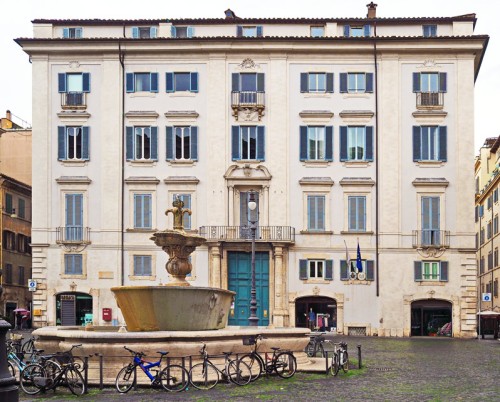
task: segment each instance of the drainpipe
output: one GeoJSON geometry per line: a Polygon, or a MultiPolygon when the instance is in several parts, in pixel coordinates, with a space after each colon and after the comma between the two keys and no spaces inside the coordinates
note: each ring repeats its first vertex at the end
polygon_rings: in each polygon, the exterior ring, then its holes
{"type": "Polygon", "coordinates": [[[379,275],[379,135],[378,112],[378,77],[377,54],[377,45],[376,41],[377,35],[377,29],[376,16],[373,21],[374,25],[373,54],[374,65],[375,103],[375,130],[376,134],[375,139],[375,152],[376,156],[375,161],[376,176],[375,185],[375,200],[376,204],[375,213],[375,226],[376,248],[376,296],[379,297],[379,284],[380,280],[379,275]]]}
{"type": "MultiPolygon", "coordinates": [[[[121,120],[121,126],[120,130],[121,134],[121,200],[121,231],[120,248],[121,286],[125,286],[124,279],[125,275],[124,260],[124,239],[125,229],[124,225],[125,215],[124,207],[125,195],[125,184],[124,180],[125,166],[125,142],[124,138],[125,116],[124,110],[125,94],[124,79],[125,75],[124,68],[124,54],[121,47],[121,39],[118,40],[119,50],[119,57],[121,68],[121,85],[122,89],[121,120]]],[[[123,26],[125,36],[125,25],[124,28],[123,26]]]]}

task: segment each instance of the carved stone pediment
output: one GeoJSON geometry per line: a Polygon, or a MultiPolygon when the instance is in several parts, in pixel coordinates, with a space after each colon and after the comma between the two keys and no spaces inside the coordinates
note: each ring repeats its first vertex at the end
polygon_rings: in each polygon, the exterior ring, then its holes
{"type": "Polygon", "coordinates": [[[269,181],[272,177],[269,171],[265,166],[261,165],[253,165],[249,163],[244,165],[233,165],[229,167],[224,176],[226,180],[230,181],[247,180],[269,181]]]}
{"type": "Polygon", "coordinates": [[[237,65],[238,69],[243,70],[253,70],[260,69],[260,65],[255,63],[251,58],[247,57],[242,61],[243,62],[237,65]]]}

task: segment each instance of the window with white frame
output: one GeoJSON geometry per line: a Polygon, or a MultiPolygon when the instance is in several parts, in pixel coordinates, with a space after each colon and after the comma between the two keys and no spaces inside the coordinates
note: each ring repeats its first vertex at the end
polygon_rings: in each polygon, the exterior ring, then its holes
{"type": "Polygon", "coordinates": [[[166,159],[169,161],[173,160],[180,161],[194,161],[198,160],[198,126],[166,126],[166,159]]]}
{"type": "Polygon", "coordinates": [[[89,160],[89,134],[90,128],[86,126],[71,127],[65,126],[58,126],[58,160],[65,161],[82,161],[89,160]]]}
{"type": "Polygon", "coordinates": [[[232,126],[232,160],[259,160],[261,161],[265,160],[265,126],[232,126]]]}
{"type": "Polygon", "coordinates": [[[413,161],[447,161],[447,126],[413,126],[413,161]]]}
{"type": "Polygon", "coordinates": [[[309,231],[325,231],[325,195],[307,195],[307,205],[308,227],[309,231]]]}
{"type": "Polygon", "coordinates": [[[158,128],[155,126],[136,126],[132,127],[127,125],[126,130],[126,159],[130,161],[156,161],[158,158],[157,154],[158,142],[158,128]]]}
{"type": "Polygon", "coordinates": [[[83,256],[80,254],[65,254],[64,257],[64,266],[65,264],[64,271],[65,275],[82,275],[83,273],[83,256]]]}
{"type": "Polygon", "coordinates": [[[139,229],[152,229],[152,194],[134,194],[134,228],[139,229]]]}
{"type": "Polygon", "coordinates": [[[198,92],[198,72],[166,72],[166,93],[179,92],[191,92],[195,93],[198,92]]]}
{"type": "Polygon", "coordinates": [[[415,281],[448,281],[448,261],[414,261],[414,273],[415,281]]]}
{"type": "Polygon", "coordinates": [[[311,26],[310,29],[310,36],[313,37],[323,37],[325,33],[325,29],[324,26],[311,26]]]}
{"type": "Polygon", "coordinates": [[[361,25],[349,25],[345,24],[343,28],[345,38],[346,37],[369,37],[371,32],[371,28],[369,24],[361,25]]]}
{"type": "Polygon", "coordinates": [[[437,246],[441,245],[443,240],[440,229],[440,196],[421,196],[421,226],[422,232],[421,237],[421,244],[425,246],[437,246]]]}
{"type": "Polygon", "coordinates": [[[175,38],[192,38],[194,35],[194,27],[188,26],[172,26],[171,29],[171,36],[175,38]]]}
{"type": "Polygon", "coordinates": [[[340,161],[373,161],[373,126],[340,126],[340,161]]]}
{"type": "Polygon", "coordinates": [[[309,160],[310,161],[316,161],[333,160],[333,126],[300,126],[300,160],[303,161],[309,160]]]}
{"type": "Polygon", "coordinates": [[[348,231],[366,231],[366,196],[348,196],[348,231]]]}
{"type": "Polygon", "coordinates": [[[424,37],[436,37],[437,35],[437,25],[433,24],[431,25],[424,25],[422,26],[423,34],[424,37]]]}
{"type": "Polygon", "coordinates": [[[132,27],[132,38],[141,39],[156,38],[157,36],[157,27],[151,27],[148,26],[144,27],[132,27]]]}
{"type": "Polygon", "coordinates": [[[237,36],[240,37],[262,37],[263,35],[263,27],[259,25],[260,26],[256,26],[255,25],[251,26],[237,26],[237,36]]]}
{"type": "Polygon", "coordinates": [[[144,72],[139,72],[135,73],[126,73],[126,93],[145,92],[149,92],[154,93],[158,92],[158,73],[144,72]]]}
{"type": "Polygon", "coordinates": [[[373,73],[357,72],[351,72],[347,73],[340,73],[340,93],[372,93],[374,84],[373,77],[373,73]]]}
{"type": "Polygon", "coordinates": [[[82,27],[65,27],[67,28],[63,28],[63,38],[74,39],[82,38],[83,36],[83,31],[82,27]]]}
{"type": "Polygon", "coordinates": [[[447,73],[445,72],[440,73],[436,72],[414,72],[413,75],[413,92],[429,92],[434,93],[447,91],[447,73]]]}
{"type": "Polygon", "coordinates": [[[299,279],[304,280],[312,279],[329,280],[333,280],[333,260],[317,259],[300,259],[299,262],[299,279]]]}
{"type": "Polygon", "coordinates": [[[148,255],[133,255],[133,276],[152,276],[152,256],[148,255]]]}
{"type": "Polygon", "coordinates": [[[69,193],[65,195],[65,217],[64,240],[69,241],[75,242],[83,240],[83,194],[79,193],[69,193]]]}

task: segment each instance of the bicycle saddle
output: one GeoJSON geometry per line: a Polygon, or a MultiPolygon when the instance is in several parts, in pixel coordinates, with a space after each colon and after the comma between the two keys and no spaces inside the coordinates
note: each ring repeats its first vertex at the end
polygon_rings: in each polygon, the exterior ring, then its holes
{"type": "Polygon", "coordinates": [[[167,355],[169,352],[161,351],[157,351],[157,353],[162,355],[163,356],[167,355]]]}

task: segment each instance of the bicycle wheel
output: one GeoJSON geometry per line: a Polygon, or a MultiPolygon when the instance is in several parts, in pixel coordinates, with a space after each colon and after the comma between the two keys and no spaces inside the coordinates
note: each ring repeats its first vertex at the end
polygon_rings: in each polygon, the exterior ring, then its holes
{"type": "Polygon", "coordinates": [[[251,373],[252,376],[250,381],[252,382],[256,380],[261,376],[264,369],[261,361],[255,356],[251,354],[247,354],[243,356],[242,356],[239,360],[247,364],[247,365],[250,369],[251,373]]]}
{"type": "Polygon", "coordinates": [[[315,355],[315,343],[312,341],[310,341],[306,347],[305,351],[308,357],[314,357],[315,355]]]}
{"type": "Polygon", "coordinates": [[[116,378],[115,383],[115,387],[119,393],[126,393],[132,388],[135,383],[136,379],[136,370],[133,365],[129,364],[129,365],[122,368],[119,372],[116,378]]]}
{"type": "Polygon", "coordinates": [[[62,370],[61,366],[56,362],[51,360],[48,360],[41,364],[44,368],[46,372],[47,378],[49,378],[52,380],[52,384],[56,385],[55,384],[55,380],[57,376],[58,377],[62,370]]]}
{"type": "Polygon", "coordinates": [[[319,348],[318,348],[320,352],[321,356],[321,357],[325,357],[326,356],[325,353],[324,348],[322,343],[320,343],[319,346],[319,348]]]}
{"type": "Polygon", "coordinates": [[[219,378],[218,372],[216,368],[210,363],[200,363],[193,366],[190,371],[189,374],[190,383],[196,388],[202,390],[207,390],[211,389],[217,385],[219,378]]]}
{"type": "Polygon", "coordinates": [[[161,384],[164,389],[171,392],[179,392],[185,390],[189,383],[189,374],[187,370],[182,366],[173,364],[166,367],[161,371],[160,376],[161,384]]]}
{"type": "Polygon", "coordinates": [[[12,377],[16,378],[16,371],[14,365],[9,361],[7,362],[8,366],[9,372],[10,373],[12,377]]]}
{"type": "Polygon", "coordinates": [[[32,338],[30,339],[22,345],[21,350],[22,353],[25,354],[32,354],[34,349],[34,342],[32,338]]]}
{"type": "Polygon", "coordinates": [[[333,356],[332,354],[332,363],[330,367],[330,373],[332,376],[336,376],[338,373],[340,368],[339,361],[339,356],[337,352],[334,352],[333,356]]]}
{"type": "Polygon", "coordinates": [[[343,350],[343,356],[341,359],[341,366],[344,372],[347,373],[349,370],[349,362],[348,353],[346,349],[344,352],[343,350]]]}
{"type": "Polygon", "coordinates": [[[275,369],[278,375],[283,378],[290,378],[295,374],[296,370],[296,360],[292,353],[288,352],[282,352],[277,355],[275,361],[275,369]]]}
{"type": "Polygon", "coordinates": [[[231,382],[240,386],[247,385],[251,381],[252,377],[252,373],[248,365],[244,362],[240,360],[234,360],[229,363],[227,369],[227,374],[228,378],[231,382]]]}
{"type": "Polygon", "coordinates": [[[72,367],[67,367],[65,374],[66,383],[71,392],[75,395],[82,395],[85,393],[86,389],[85,383],[83,377],[79,371],[72,367]]]}
{"type": "Polygon", "coordinates": [[[19,381],[21,389],[27,394],[34,395],[40,392],[43,387],[41,385],[44,379],[46,379],[46,374],[45,370],[41,365],[37,364],[29,364],[21,371],[20,376],[20,381],[19,381]]]}

